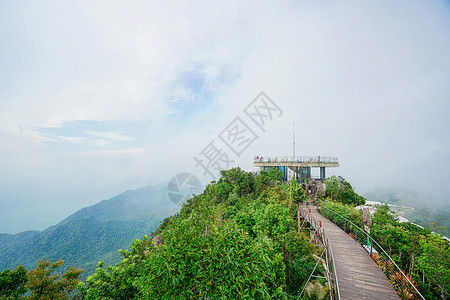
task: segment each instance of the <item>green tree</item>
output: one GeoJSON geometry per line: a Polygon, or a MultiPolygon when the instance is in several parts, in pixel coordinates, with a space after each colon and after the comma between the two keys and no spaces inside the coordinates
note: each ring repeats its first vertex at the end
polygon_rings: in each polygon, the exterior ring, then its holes
{"type": "Polygon", "coordinates": [[[333,176],[329,177],[325,180],[326,190],[326,196],[329,196],[332,200],[336,200],[338,195],[340,191],[340,187],[339,180],[334,174],[333,176]]]}
{"type": "Polygon", "coordinates": [[[229,195],[233,190],[233,185],[220,178],[216,185],[216,193],[221,202],[224,202],[227,198],[228,200],[229,195]]]}
{"type": "MultiPolygon", "coordinates": [[[[322,203],[322,208],[327,208],[339,214],[352,222],[359,227],[363,227],[362,212],[355,209],[353,206],[344,204],[339,202],[326,201],[322,203]]],[[[329,219],[334,222],[338,221],[339,223],[343,220],[334,214],[330,212],[326,209],[321,209],[321,213],[329,219]]]]}
{"type": "Polygon", "coordinates": [[[139,295],[139,289],[134,285],[134,281],[138,278],[149,252],[154,248],[152,241],[146,236],[141,240],[137,240],[130,246],[130,250],[119,251],[123,257],[122,261],[114,266],[108,266],[105,270],[102,262],[99,263],[96,272],[86,280],[86,284],[79,287],[80,295],[85,299],[132,299],[139,295]]]}
{"type": "Polygon", "coordinates": [[[393,214],[391,212],[388,205],[384,204],[385,205],[378,206],[373,216],[373,224],[376,225],[383,226],[389,224],[398,224],[398,217],[397,217],[393,214]]]}
{"type": "Polygon", "coordinates": [[[448,299],[450,288],[450,250],[449,243],[438,236],[439,235],[432,234],[426,239],[421,239],[421,245],[423,249],[423,252],[418,259],[418,264],[428,280],[439,287],[441,295],[441,299],[448,299]]]}
{"type": "Polygon", "coordinates": [[[365,204],[365,198],[357,194],[354,190],[350,183],[346,181],[344,177],[340,176],[337,177],[333,175],[325,180],[326,190],[326,196],[330,197],[333,200],[346,204],[350,204],[356,206],[365,204]]]}
{"type": "Polygon", "coordinates": [[[304,189],[303,189],[302,185],[298,183],[295,179],[292,179],[289,186],[289,192],[291,201],[292,201],[298,204],[304,202],[306,198],[305,197],[304,189]]]}
{"type": "Polygon", "coordinates": [[[22,265],[18,265],[15,270],[11,270],[7,269],[0,273],[0,299],[17,299],[27,291],[26,285],[28,281],[27,272],[26,268],[22,265]]]}
{"type": "Polygon", "coordinates": [[[28,276],[29,280],[26,287],[30,290],[30,295],[26,297],[29,299],[70,299],[69,295],[76,287],[80,282],[78,278],[83,271],[72,267],[61,276],[61,274],[51,275],[58,268],[64,264],[62,260],[52,263],[48,260],[45,261],[39,260],[35,269],[28,272],[28,276]]]}
{"type": "MultiPolygon", "coordinates": [[[[242,196],[248,194],[249,194],[253,191],[254,177],[252,173],[244,171],[238,167],[227,170],[220,171],[221,177],[217,183],[226,183],[232,187],[232,189],[227,189],[229,194],[232,190],[237,193],[238,196],[242,196]]],[[[228,194],[225,195],[228,196],[228,194]]]]}
{"type": "Polygon", "coordinates": [[[255,188],[254,188],[257,195],[261,194],[264,190],[271,186],[280,184],[282,181],[282,172],[277,169],[273,168],[268,171],[264,170],[260,170],[259,174],[255,180],[255,188]]]}
{"type": "Polygon", "coordinates": [[[193,298],[226,299],[241,299],[245,298],[264,299],[272,296],[276,298],[283,298],[284,274],[284,266],[281,255],[274,250],[271,240],[266,238],[254,239],[231,223],[227,222],[220,224],[215,223],[214,211],[207,199],[203,199],[197,210],[196,209],[188,220],[177,220],[162,232],[164,243],[149,254],[146,265],[141,276],[136,283],[141,289],[142,296],[147,299],[189,299],[193,298]]]}
{"type": "Polygon", "coordinates": [[[287,205],[286,201],[280,201],[272,196],[267,199],[267,203],[263,203],[261,199],[258,199],[252,206],[251,212],[250,212],[253,216],[255,223],[252,229],[257,235],[262,236],[267,236],[271,238],[277,238],[285,233],[289,230],[289,226],[293,220],[291,211],[287,205]]]}
{"type": "Polygon", "coordinates": [[[286,288],[288,293],[294,295],[298,295],[304,283],[308,278],[314,267],[315,261],[312,255],[315,250],[314,246],[309,241],[309,239],[302,234],[294,231],[290,231],[283,236],[281,243],[284,255],[284,260],[286,267],[286,288]]]}
{"type": "Polygon", "coordinates": [[[342,202],[342,203],[356,206],[365,204],[365,198],[359,195],[352,189],[349,189],[345,190],[338,194],[337,201],[342,202]]]}

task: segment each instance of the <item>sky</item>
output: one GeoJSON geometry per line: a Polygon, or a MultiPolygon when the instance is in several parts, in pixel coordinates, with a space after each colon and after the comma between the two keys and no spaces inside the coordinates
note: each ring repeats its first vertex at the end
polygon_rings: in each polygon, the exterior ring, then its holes
{"type": "Polygon", "coordinates": [[[382,1],[118,1],[0,1],[0,233],[15,233],[26,230],[43,230],[82,208],[114,196],[126,190],[167,182],[177,174],[185,172],[196,175],[204,185],[218,176],[217,166],[239,167],[251,171],[254,155],[293,155],[292,132],[295,127],[295,155],[318,155],[339,157],[340,167],[326,172],[343,176],[362,194],[378,188],[400,188],[419,192],[431,203],[449,203],[450,141],[450,2],[434,0],[382,1]],[[202,166],[213,156],[220,160],[210,164],[209,173],[202,166]],[[259,108],[259,119],[250,110],[259,108]]]}

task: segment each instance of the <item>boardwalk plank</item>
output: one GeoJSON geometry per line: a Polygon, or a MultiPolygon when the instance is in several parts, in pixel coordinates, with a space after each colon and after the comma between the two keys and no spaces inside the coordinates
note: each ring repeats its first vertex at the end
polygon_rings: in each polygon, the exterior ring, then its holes
{"type": "Polygon", "coordinates": [[[337,277],[341,299],[345,300],[349,299],[364,300],[381,300],[400,299],[394,289],[385,275],[360,244],[333,223],[324,217],[313,208],[312,213],[315,218],[322,221],[322,225],[327,233],[334,257],[337,277]]]}

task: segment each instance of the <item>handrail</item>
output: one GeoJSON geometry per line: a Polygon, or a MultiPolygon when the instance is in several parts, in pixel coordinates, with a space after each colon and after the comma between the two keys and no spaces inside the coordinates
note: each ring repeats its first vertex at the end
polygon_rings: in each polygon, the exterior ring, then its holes
{"type": "Polygon", "coordinates": [[[315,232],[319,235],[322,240],[323,247],[325,252],[330,253],[326,257],[328,268],[332,267],[332,272],[328,271],[332,275],[330,279],[330,293],[332,296],[332,291],[334,291],[337,300],[340,300],[340,294],[335,265],[333,252],[330,244],[328,236],[325,230],[322,226],[322,222],[314,217],[311,213],[311,208],[306,208],[303,206],[298,208],[302,217],[312,226],[315,232]]]}
{"type": "MultiPolygon", "coordinates": [[[[331,245],[326,248],[328,249],[330,254],[333,273],[334,284],[336,288],[336,296],[338,300],[340,299],[340,296],[339,283],[337,279],[337,275],[335,265],[334,257],[331,245]]],[[[328,236],[325,230],[324,231],[324,235],[327,241],[326,244],[329,245],[330,245],[329,241],[328,236]]]]}
{"type": "MultiPolygon", "coordinates": [[[[421,294],[416,287],[398,266],[384,249],[366,232],[351,221],[338,213],[328,208],[321,206],[321,209],[325,209],[338,216],[350,224],[355,228],[355,239],[361,244],[366,245],[366,238],[372,242],[368,244],[366,250],[370,251],[370,254],[372,258],[383,271],[399,295],[403,299],[426,299],[421,294]],[[364,241],[358,240],[358,235],[357,230],[363,233],[359,235],[364,238],[364,241]],[[383,261],[383,256],[376,254],[380,252],[386,256],[387,260],[383,261]],[[392,265],[395,266],[394,270],[391,269],[392,265]],[[375,244],[377,249],[372,249],[375,244]],[[374,256],[373,250],[377,252],[374,256]],[[397,278],[399,274],[401,278],[397,278]]],[[[337,224],[334,220],[329,219],[339,227],[348,233],[347,230],[348,227],[337,224]]]]}
{"type": "Polygon", "coordinates": [[[255,156],[254,158],[254,162],[256,163],[260,162],[269,163],[281,163],[285,162],[290,163],[330,163],[337,164],[338,162],[338,158],[336,157],[320,156],[297,156],[293,157],[287,156],[255,156]]]}

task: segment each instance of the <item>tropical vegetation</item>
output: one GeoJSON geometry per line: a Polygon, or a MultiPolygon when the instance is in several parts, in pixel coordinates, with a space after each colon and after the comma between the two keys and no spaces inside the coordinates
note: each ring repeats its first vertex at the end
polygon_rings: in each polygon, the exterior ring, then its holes
{"type": "MultiPolygon", "coordinates": [[[[30,271],[20,265],[14,270],[7,269],[0,273],[0,299],[228,299],[297,299],[302,292],[301,299],[325,299],[330,293],[325,280],[319,277],[309,280],[315,266],[317,274],[323,274],[325,268],[316,261],[323,251],[311,243],[307,229],[302,231],[295,219],[297,206],[301,203],[309,200],[308,192],[294,180],[287,184],[282,183],[279,170],[262,171],[257,175],[234,168],[222,172],[219,180],[211,182],[200,195],[194,196],[185,203],[178,213],[164,219],[158,228],[148,236],[135,240],[127,250],[120,250],[121,262],[108,266],[103,262],[98,263],[95,272],[82,281],[82,270],[71,268],[62,273],[54,274],[64,262],[39,261],[37,267],[30,271]]],[[[448,295],[449,273],[449,244],[429,230],[405,223],[399,223],[386,207],[379,207],[373,219],[372,234],[411,278],[428,299],[439,299],[448,295]]],[[[358,226],[362,226],[361,211],[353,208],[366,202],[343,177],[333,176],[326,180],[327,188],[321,204],[341,214],[358,226]]]]}

